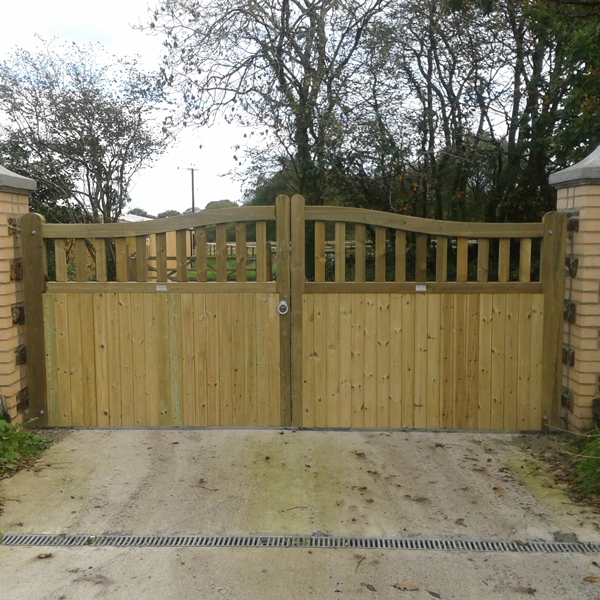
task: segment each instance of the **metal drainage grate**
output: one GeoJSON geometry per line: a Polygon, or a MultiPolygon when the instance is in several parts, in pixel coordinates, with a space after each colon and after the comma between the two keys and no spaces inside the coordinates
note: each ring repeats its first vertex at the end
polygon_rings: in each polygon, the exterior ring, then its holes
{"type": "Polygon", "coordinates": [[[484,541],[457,539],[344,537],[317,535],[313,536],[261,535],[139,535],[108,534],[104,535],[62,534],[4,534],[0,543],[7,546],[91,546],[114,547],[283,547],[383,549],[419,550],[454,550],[492,552],[527,552],[564,553],[600,553],[600,543],[590,542],[580,542],[574,543],[534,541],[527,542],[515,541],[484,541]]]}

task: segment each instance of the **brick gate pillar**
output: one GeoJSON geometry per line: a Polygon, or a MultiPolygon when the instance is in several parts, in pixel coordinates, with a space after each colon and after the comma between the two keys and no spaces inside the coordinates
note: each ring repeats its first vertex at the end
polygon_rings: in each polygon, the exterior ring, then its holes
{"type": "Polygon", "coordinates": [[[0,166],[0,411],[6,419],[7,415],[12,421],[22,421],[28,414],[27,374],[26,369],[25,318],[21,277],[22,272],[19,218],[29,210],[28,205],[30,193],[36,189],[36,181],[16,174],[0,166]]]}
{"type": "Polygon", "coordinates": [[[574,165],[550,176],[550,182],[557,190],[557,210],[567,213],[568,219],[567,231],[563,357],[562,419],[566,429],[577,430],[588,428],[592,425],[594,417],[600,418],[600,146],[591,155],[574,165]]]}

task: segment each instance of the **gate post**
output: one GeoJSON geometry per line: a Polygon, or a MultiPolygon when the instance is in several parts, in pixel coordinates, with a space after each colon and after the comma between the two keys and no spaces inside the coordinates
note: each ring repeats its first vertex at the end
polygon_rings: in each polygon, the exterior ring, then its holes
{"type": "Polygon", "coordinates": [[[600,146],[593,153],[575,165],[551,175],[549,181],[557,190],[557,209],[565,213],[568,220],[566,253],[561,259],[561,264],[566,266],[566,280],[562,344],[562,427],[572,430],[581,430],[591,427],[594,417],[600,421],[600,146]]]}
{"type": "Polygon", "coordinates": [[[39,415],[29,403],[31,392],[31,383],[27,374],[31,372],[32,356],[32,342],[24,336],[29,326],[29,314],[25,314],[22,279],[21,244],[21,235],[19,229],[19,219],[28,212],[29,194],[36,189],[36,181],[16,174],[0,166],[0,417],[7,416],[13,421],[20,421],[29,416],[38,417],[36,425],[40,424],[39,415]]]}

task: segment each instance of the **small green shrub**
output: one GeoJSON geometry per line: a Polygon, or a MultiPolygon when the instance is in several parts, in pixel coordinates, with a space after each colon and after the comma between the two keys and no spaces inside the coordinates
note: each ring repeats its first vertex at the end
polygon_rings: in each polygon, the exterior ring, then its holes
{"type": "Polygon", "coordinates": [[[589,497],[595,496],[600,498],[600,429],[596,427],[585,436],[577,446],[573,462],[574,462],[576,474],[575,483],[575,487],[578,493],[584,496],[589,497]]]}
{"type": "Polygon", "coordinates": [[[27,461],[36,457],[51,444],[51,440],[39,433],[24,429],[22,424],[12,424],[0,419],[0,474],[10,471],[16,470],[27,461]]]}

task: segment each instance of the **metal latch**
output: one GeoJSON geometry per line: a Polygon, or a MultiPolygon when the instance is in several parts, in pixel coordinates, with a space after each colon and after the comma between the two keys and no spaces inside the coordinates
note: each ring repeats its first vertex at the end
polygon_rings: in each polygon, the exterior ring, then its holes
{"type": "Polygon", "coordinates": [[[280,315],[284,315],[288,313],[289,309],[288,304],[285,300],[281,300],[278,305],[277,310],[280,315]]]}

